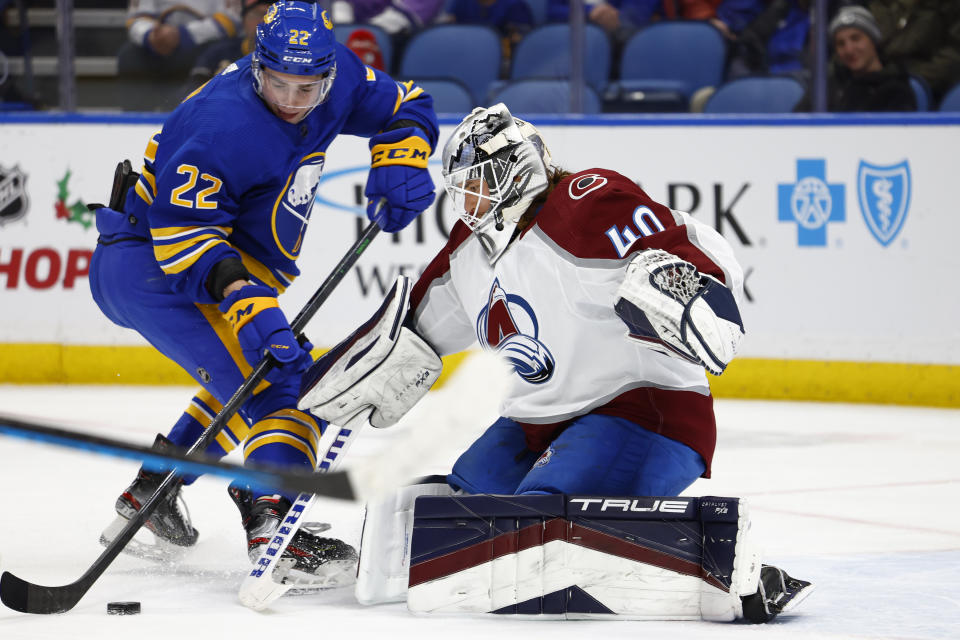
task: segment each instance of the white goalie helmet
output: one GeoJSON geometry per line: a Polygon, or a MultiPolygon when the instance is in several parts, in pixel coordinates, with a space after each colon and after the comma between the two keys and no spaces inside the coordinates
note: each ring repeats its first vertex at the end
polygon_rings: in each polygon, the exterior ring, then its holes
{"type": "Polygon", "coordinates": [[[547,188],[551,159],[550,154],[537,129],[528,122],[513,117],[506,106],[502,103],[486,108],[477,108],[461,122],[444,146],[442,158],[444,186],[461,218],[478,238],[492,265],[501,256],[508,246],[518,222],[534,199],[547,188]]]}

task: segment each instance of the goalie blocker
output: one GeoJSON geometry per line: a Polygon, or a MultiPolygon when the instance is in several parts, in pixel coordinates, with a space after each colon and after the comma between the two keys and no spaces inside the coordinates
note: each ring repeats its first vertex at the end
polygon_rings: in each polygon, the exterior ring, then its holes
{"type": "Polygon", "coordinates": [[[416,613],[497,613],[565,619],[711,620],[765,622],[797,605],[813,589],[809,582],[794,579],[775,567],[761,565],[759,552],[751,537],[746,504],[734,497],[617,497],[549,495],[489,496],[456,496],[438,476],[367,505],[356,593],[361,604],[407,600],[409,610],[416,613]]]}
{"type": "Polygon", "coordinates": [[[404,324],[408,312],[411,287],[411,279],[401,274],[374,316],[312,365],[303,377],[298,407],[339,426],[344,426],[366,418],[374,428],[382,428],[394,425],[435,383],[442,369],[442,361],[426,342],[404,324]]]}

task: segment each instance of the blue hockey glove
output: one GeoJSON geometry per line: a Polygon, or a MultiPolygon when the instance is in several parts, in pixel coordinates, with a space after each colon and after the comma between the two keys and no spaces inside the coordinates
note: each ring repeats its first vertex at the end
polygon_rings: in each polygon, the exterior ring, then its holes
{"type": "Polygon", "coordinates": [[[403,228],[432,203],[435,197],[434,184],[427,168],[428,157],[432,152],[428,141],[420,135],[420,130],[415,127],[404,127],[373,136],[370,140],[372,159],[371,168],[364,193],[368,199],[367,214],[369,219],[377,222],[385,232],[394,232],[403,228]],[[378,215],[375,214],[376,204],[380,198],[385,198],[387,202],[378,215]]]}
{"type": "Polygon", "coordinates": [[[245,357],[252,366],[256,366],[268,350],[280,364],[267,375],[267,381],[279,383],[291,376],[299,375],[308,369],[313,360],[310,354],[311,345],[307,341],[302,347],[297,341],[288,322],[278,305],[276,289],[259,285],[247,285],[225,297],[218,308],[230,324],[236,334],[245,357]]]}

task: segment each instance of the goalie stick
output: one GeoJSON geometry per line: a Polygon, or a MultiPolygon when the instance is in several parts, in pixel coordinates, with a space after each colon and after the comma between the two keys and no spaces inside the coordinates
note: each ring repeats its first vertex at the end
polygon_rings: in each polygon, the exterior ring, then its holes
{"type": "MultiPolygon", "coordinates": [[[[119,554],[157,507],[161,498],[176,484],[178,468],[174,468],[167,473],[154,493],[142,503],[141,507],[80,578],[69,584],[49,587],[34,584],[5,571],[0,578],[0,600],[8,607],[19,612],[40,614],[61,613],[73,608],[119,554]]],[[[304,328],[381,229],[376,222],[371,222],[291,323],[294,336],[301,337],[304,328]]],[[[276,360],[268,353],[260,361],[243,383],[215,417],[201,436],[187,451],[187,455],[203,452],[219,433],[227,422],[239,409],[269,372],[276,364],[276,360]]],[[[385,198],[378,201],[377,212],[385,205],[385,198]]]]}
{"type": "MultiPolygon", "coordinates": [[[[251,571],[244,579],[238,594],[241,603],[250,608],[258,611],[265,608],[292,588],[301,586],[287,578],[275,576],[277,565],[287,547],[301,527],[303,516],[309,511],[315,499],[315,494],[311,492],[301,492],[291,506],[271,540],[262,550],[251,571]]],[[[340,464],[346,452],[352,444],[360,428],[365,424],[366,420],[363,412],[342,427],[329,427],[338,428],[338,432],[319,465],[323,477],[333,477],[339,474],[335,470],[340,464]]]]}

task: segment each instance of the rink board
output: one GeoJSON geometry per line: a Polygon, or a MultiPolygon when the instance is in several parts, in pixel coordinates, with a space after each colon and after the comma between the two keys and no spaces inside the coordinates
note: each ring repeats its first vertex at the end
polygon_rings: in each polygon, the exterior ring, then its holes
{"type": "MultiPolygon", "coordinates": [[[[654,198],[716,227],[729,240],[745,270],[747,298],[742,308],[747,333],[741,358],[713,385],[718,396],[878,401],[960,406],[960,299],[950,281],[960,266],[954,245],[960,226],[953,204],[953,152],[960,143],[957,117],[923,114],[910,117],[836,118],[603,118],[539,121],[557,164],[567,169],[612,168],[636,180],[654,198]]],[[[85,272],[98,235],[82,205],[107,200],[115,163],[129,157],[138,168],[145,141],[161,124],[156,116],[26,116],[0,118],[0,287],[4,320],[0,325],[0,382],[188,382],[183,375],[151,350],[135,333],[111,325],[91,301],[85,272]]],[[[443,243],[456,218],[443,195],[412,227],[377,239],[306,330],[317,346],[330,347],[368,317],[398,273],[418,275],[443,243]]],[[[304,274],[283,297],[284,308],[292,317],[335,264],[365,223],[359,203],[369,163],[365,140],[342,137],[331,146],[299,265],[304,274]]],[[[445,140],[454,123],[445,121],[440,138],[445,140]]],[[[436,184],[440,184],[437,157],[432,158],[436,184]]],[[[629,213],[618,232],[629,230],[629,213]]]]}

